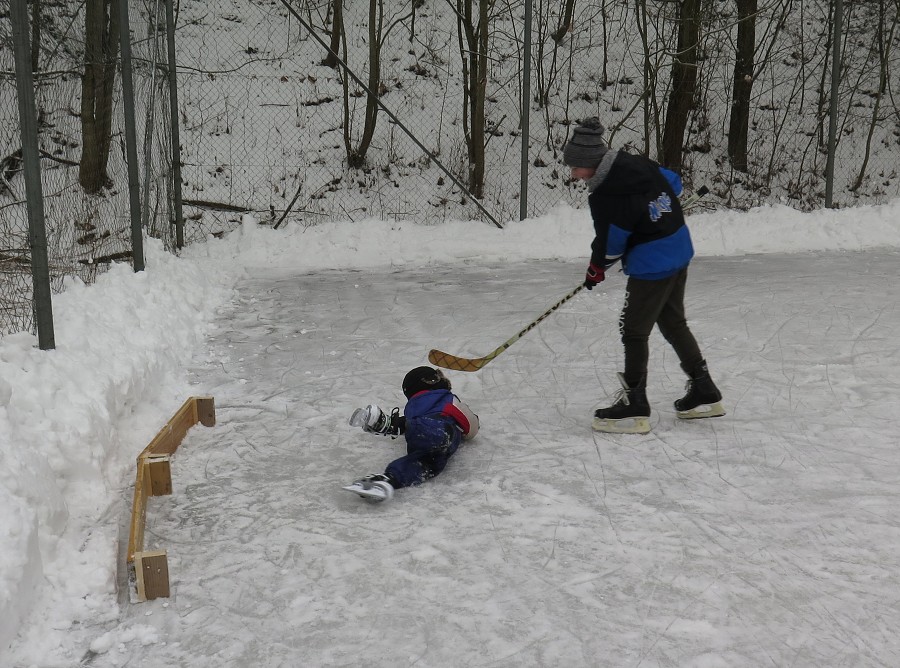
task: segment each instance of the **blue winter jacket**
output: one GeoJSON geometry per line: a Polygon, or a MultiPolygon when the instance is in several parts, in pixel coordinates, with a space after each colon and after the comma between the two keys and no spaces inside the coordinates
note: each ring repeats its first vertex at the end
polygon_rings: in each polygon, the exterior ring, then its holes
{"type": "Polygon", "coordinates": [[[409,399],[404,409],[405,424],[408,431],[411,423],[423,418],[440,419],[456,426],[466,439],[474,437],[479,427],[478,417],[458,397],[448,390],[439,389],[419,392],[409,399]]]}
{"type": "Polygon", "coordinates": [[[624,273],[633,277],[646,280],[658,280],[669,277],[688,265],[694,254],[692,242],[677,195],[681,189],[680,176],[646,158],[610,149],[603,157],[595,175],[587,181],[590,192],[588,200],[594,224],[596,236],[592,244],[591,263],[598,267],[607,268],[621,259],[624,273]]]}

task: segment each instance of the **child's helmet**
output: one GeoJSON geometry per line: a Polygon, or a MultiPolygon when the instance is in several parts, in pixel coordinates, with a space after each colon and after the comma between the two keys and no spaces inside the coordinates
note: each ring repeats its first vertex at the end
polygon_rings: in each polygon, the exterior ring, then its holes
{"type": "Polygon", "coordinates": [[[422,391],[439,389],[451,390],[451,386],[450,382],[439,369],[424,366],[420,366],[407,373],[402,384],[402,389],[406,397],[409,398],[422,391]]]}

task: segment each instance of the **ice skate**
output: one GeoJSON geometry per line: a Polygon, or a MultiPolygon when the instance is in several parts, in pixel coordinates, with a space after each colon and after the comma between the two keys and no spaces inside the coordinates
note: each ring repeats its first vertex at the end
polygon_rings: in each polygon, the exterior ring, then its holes
{"type": "Polygon", "coordinates": [[[594,431],[609,433],[645,434],[650,432],[650,408],[646,395],[646,381],[643,380],[634,387],[628,387],[623,374],[619,373],[618,376],[623,388],[616,393],[614,404],[606,408],[595,411],[592,426],[594,431]]]}
{"type": "Polygon", "coordinates": [[[372,502],[379,502],[390,500],[393,496],[394,492],[394,488],[387,476],[383,474],[372,474],[362,478],[347,486],[341,488],[356,494],[360,497],[372,502]]]}
{"type": "Polygon", "coordinates": [[[395,414],[399,414],[399,409],[395,408],[391,414],[387,414],[376,405],[369,405],[365,408],[356,409],[349,420],[349,425],[362,428],[366,432],[387,435],[394,437],[398,435],[399,430],[394,424],[393,418],[395,414]]]}
{"type": "Polygon", "coordinates": [[[706,363],[702,362],[694,369],[688,372],[689,378],[686,384],[686,395],[673,403],[678,419],[698,419],[724,416],[725,412],[721,403],[722,395],[711,379],[706,363]]]}

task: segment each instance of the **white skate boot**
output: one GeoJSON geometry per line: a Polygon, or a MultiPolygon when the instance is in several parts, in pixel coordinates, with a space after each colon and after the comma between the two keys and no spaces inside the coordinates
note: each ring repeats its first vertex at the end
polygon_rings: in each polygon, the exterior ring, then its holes
{"type": "Polygon", "coordinates": [[[369,501],[378,502],[389,500],[393,497],[394,492],[394,488],[387,476],[383,474],[372,474],[360,479],[342,489],[352,492],[369,501]]]}
{"type": "Polygon", "coordinates": [[[399,409],[395,408],[391,414],[386,413],[376,405],[369,405],[365,408],[360,408],[355,410],[349,421],[350,425],[362,428],[366,432],[395,437],[399,434],[399,430],[394,423],[393,418],[395,414],[399,415],[399,409]]]}

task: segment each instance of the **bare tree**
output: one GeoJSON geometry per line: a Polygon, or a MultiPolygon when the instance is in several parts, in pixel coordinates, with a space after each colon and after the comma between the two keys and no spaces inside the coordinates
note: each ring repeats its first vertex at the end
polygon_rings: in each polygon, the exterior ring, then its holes
{"type": "Polygon", "coordinates": [[[31,51],[31,66],[32,72],[37,72],[39,67],[39,58],[41,35],[41,0],[32,0],[31,51]]]}
{"type": "Polygon", "coordinates": [[[871,154],[871,148],[875,129],[879,122],[883,120],[880,116],[882,102],[887,90],[889,77],[890,51],[889,45],[893,43],[900,18],[900,3],[895,3],[895,13],[889,29],[887,27],[887,9],[885,0],[878,0],[878,20],[875,44],[879,65],[878,70],[879,74],[877,89],[874,94],[874,104],[867,135],[863,160],[858,174],[850,190],[855,192],[862,186],[871,154]]]}
{"type": "MultiPolygon", "coordinates": [[[[348,163],[351,168],[360,168],[365,165],[366,157],[376,129],[378,112],[381,104],[380,98],[385,89],[381,76],[381,53],[388,36],[393,29],[411,16],[414,8],[407,14],[394,17],[390,24],[386,25],[384,9],[384,0],[369,0],[368,23],[368,73],[366,85],[366,103],[364,113],[364,125],[359,143],[354,148],[352,137],[349,83],[348,76],[343,76],[344,102],[344,140],[348,163]]],[[[341,41],[343,45],[344,62],[348,69],[346,38],[343,29],[340,29],[341,41]]]]}
{"type": "Polygon", "coordinates": [[[348,163],[351,168],[361,168],[365,163],[366,155],[372,140],[377,122],[378,106],[378,98],[381,93],[380,89],[381,79],[381,50],[383,34],[384,8],[382,0],[369,0],[369,18],[368,22],[369,32],[368,87],[369,91],[367,95],[364,117],[364,127],[359,144],[353,149],[348,151],[348,163]]]}
{"type": "MultiPolygon", "coordinates": [[[[549,33],[553,17],[549,4],[540,3],[537,15],[537,38],[536,43],[537,51],[535,59],[537,84],[534,97],[540,109],[549,114],[548,106],[553,88],[559,73],[559,52],[563,38],[571,28],[571,16],[565,30],[561,24],[553,33],[549,33]],[[548,43],[548,36],[554,43],[551,47],[548,43]],[[551,50],[548,64],[547,48],[551,50]]],[[[566,18],[560,18],[561,23],[565,23],[566,18]]]]}
{"type": "Polygon", "coordinates": [[[697,60],[701,18],[701,0],[683,0],[680,7],[677,48],[673,58],[671,81],[672,87],[668,102],[663,136],[661,161],[670,168],[680,170],[683,163],[682,151],[689,114],[693,107],[697,81],[697,60]]]}
{"type": "Polygon", "coordinates": [[[734,169],[744,172],[748,172],[748,158],[747,153],[751,98],[754,74],[754,55],[756,44],[756,28],[757,0],[736,0],[738,18],[730,120],[729,119],[728,152],[729,158],[734,169]]]}
{"type": "Polygon", "coordinates": [[[576,0],[564,0],[563,15],[561,20],[557,28],[551,35],[552,39],[557,43],[561,43],[566,34],[571,31],[572,27],[573,16],[576,0]]]}
{"type": "Polygon", "coordinates": [[[331,9],[332,24],[329,50],[321,64],[335,69],[338,65],[338,54],[341,44],[341,39],[344,31],[343,16],[343,0],[332,0],[331,9]]]}
{"type": "Polygon", "coordinates": [[[114,0],[85,0],[85,49],[81,107],[81,122],[83,138],[81,159],[79,169],[79,181],[87,193],[98,193],[109,181],[107,170],[111,141],[112,107],[118,49],[118,3],[114,0]]]}
{"type": "Polygon", "coordinates": [[[487,81],[489,9],[492,4],[492,0],[456,0],[455,9],[457,16],[459,43],[463,69],[464,87],[464,128],[469,162],[468,187],[473,196],[480,199],[484,196],[485,160],[485,132],[486,120],[485,109],[487,81]],[[477,5],[477,16],[473,11],[473,4],[477,5]]]}

